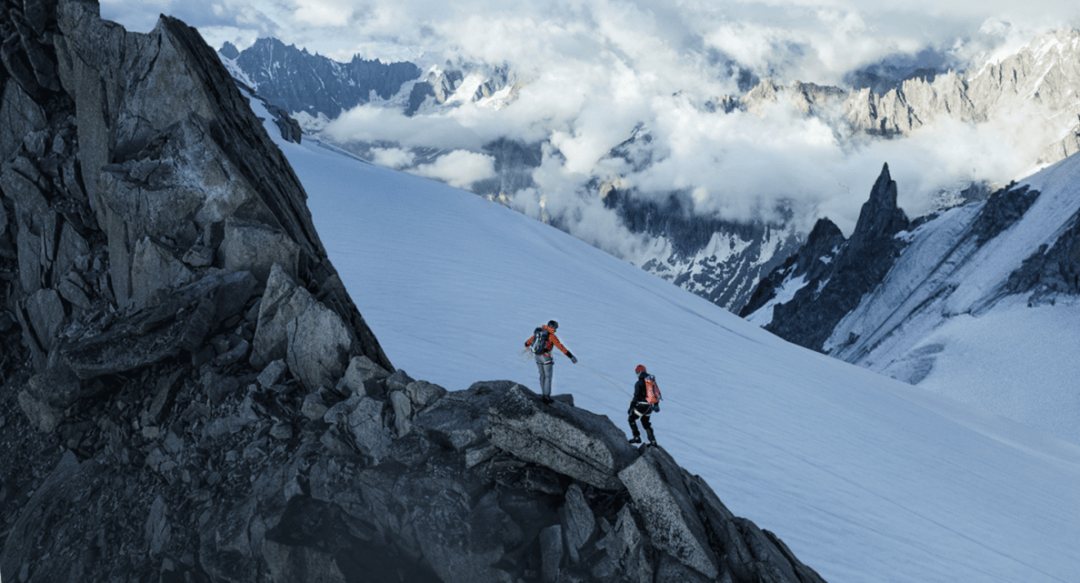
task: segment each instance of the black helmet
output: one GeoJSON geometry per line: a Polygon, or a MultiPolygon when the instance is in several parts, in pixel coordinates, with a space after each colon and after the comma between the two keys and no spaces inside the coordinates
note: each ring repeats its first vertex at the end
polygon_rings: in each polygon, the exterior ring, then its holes
{"type": "Polygon", "coordinates": [[[553,330],[558,328],[558,324],[555,320],[551,320],[548,322],[548,326],[552,328],[553,330]]]}

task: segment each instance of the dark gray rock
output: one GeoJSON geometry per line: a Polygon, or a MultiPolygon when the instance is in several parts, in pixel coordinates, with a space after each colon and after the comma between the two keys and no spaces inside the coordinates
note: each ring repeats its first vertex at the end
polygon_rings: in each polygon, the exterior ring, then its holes
{"type": "Polygon", "coordinates": [[[18,149],[22,145],[24,136],[34,131],[44,129],[46,125],[45,111],[24,91],[19,83],[12,82],[3,85],[3,92],[0,98],[0,160],[7,161],[18,149]]]}
{"type": "Polygon", "coordinates": [[[556,402],[545,406],[534,393],[517,384],[506,392],[505,396],[493,405],[489,413],[490,423],[486,433],[494,445],[523,459],[534,462],[601,489],[618,490],[623,487],[617,476],[633,459],[634,455],[623,434],[609,419],[556,402]]]}
{"type": "Polygon", "coordinates": [[[265,540],[261,549],[270,571],[270,580],[274,583],[287,583],[301,581],[317,581],[327,583],[344,583],[348,581],[342,573],[336,562],[334,555],[308,546],[300,546],[282,545],[270,540],[265,540]]]}
{"type": "Polygon", "coordinates": [[[420,411],[447,394],[447,390],[438,385],[421,380],[410,383],[406,386],[405,391],[412,403],[415,410],[420,411]]]}
{"type": "Polygon", "coordinates": [[[618,476],[626,486],[634,502],[635,507],[644,519],[645,525],[654,545],[680,560],[684,564],[711,579],[716,578],[720,573],[716,554],[709,545],[708,536],[698,517],[689,494],[680,479],[682,471],[672,459],[659,447],[647,447],[642,455],[632,464],[621,471],[618,476]]]}
{"type": "Polygon", "coordinates": [[[251,365],[256,368],[263,368],[273,361],[286,359],[288,348],[288,325],[297,318],[313,304],[314,300],[306,290],[300,289],[281,267],[276,267],[271,270],[260,304],[257,328],[254,336],[251,365]]]}
{"type": "Polygon", "coordinates": [[[186,251],[181,260],[186,264],[192,267],[206,267],[212,265],[214,260],[214,250],[208,247],[200,245],[195,245],[186,251]]]}
{"type": "Polygon", "coordinates": [[[28,212],[38,214],[46,213],[49,209],[49,204],[42,189],[44,180],[35,165],[29,158],[22,156],[17,156],[11,162],[5,161],[0,169],[0,187],[15,203],[28,212]]]}
{"type": "Polygon", "coordinates": [[[398,370],[385,379],[387,387],[390,391],[405,391],[414,380],[403,370],[398,370]]]}
{"type": "Polygon", "coordinates": [[[51,289],[42,289],[31,294],[27,300],[25,308],[29,315],[29,319],[38,342],[44,351],[48,351],[52,348],[65,317],[64,309],[58,293],[51,289]]]}
{"type": "Polygon", "coordinates": [[[166,248],[146,237],[135,244],[131,260],[130,280],[131,284],[131,306],[134,311],[150,306],[150,296],[156,293],[164,293],[190,283],[195,277],[194,273],[166,248]]]}
{"type": "MultiPolygon", "coordinates": [[[[503,398],[510,389],[519,385],[510,381],[477,382],[465,391],[449,392],[442,398],[426,409],[413,420],[413,427],[426,432],[429,438],[449,449],[461,452],[488,445],[486,432],[489,422],[488,412],[491,406],[503,398]]],[[[474,453],[473,461],[479,464],[474,453]]]]}
{"type": "Polygon", "coordinates": [[[300,248],[284,231],[267,225],[230,217],[225,221],[224,238],[220,251],[223,257],[224,268],[228,271],[246,270],[252,272],[261,283],[265,283],[269,277],[272,266],[278,265],[291,277],[295,277],[298,271],[300,248]]]}
{"type": "Polygon", "coordinates": [[[354,341],[353,335],[337,313],[311,298],[307,308],[287,325],[288,344],[286,354],[286,360],[290,370],[310,392],[323,387],[333,387],[345,372],[354,341]]]}
{"type": "Polygon", "coordinates": [[[561,565],[563,558],[563,538],[561,525],[552,525],[540,531],[540,539],[542,562],[542,578],[545,583],[555,583],[559,578],[561,565]]]}
{"type": "Polygon", "coordinates": [[[389,372],[365,356],[354,356],[350,360],[345,372],[337,386],[339,391],[347,394],[364,396],[370,383],[383,380],[390,376],[389,372]]]}
{"type": "Polygon", "coordinates": [[[150,543],[149,548],[150,556],[158,556],[169,543],[172,535],[172,529],[169,521],[168,512],[168,508],[163,498],[160,495],[155,498],[150,510],[150,514],[146,524],[146,538],[150,543]]]}
{"type": "Polygon", "coordinates": [[[282,377],[287,369],[285,361],[280,359],[269,363],[262,371],[259,375],[257,379],[260,385],[265,388],[275,385],[282,377]]]}
{"type": "Polygon", "coordinates": [[[411,420],[413,413],[413,405],[411,401],[404,391],[397,390],[390,393],[390,402],[393,408],[394,418],[394,426],[397,438],[408,434],[411,429],[411,420]]]}
{"type": "Polygon", "coordinates": [[[328,410],[327,406],[318,392],[314,392],[305,396],[301,410],[301,414],[312,420],[322,419],[328,410]]]}
{"type": "Polygon", "coordinates": [[[59,349],[65,362],[81,378],[85,379],[142,368],[178,354],[182,350],[193,350],[199,345],[219,319],[235,314],[253,291],[255,283],[249,271],[220,276],[211,276],[177,290],[155,307],[143,310],[122,321],[102,330],[88,330],[82,335],[65,342],[59,349]]]}
{"type": "Polygon", "coordinates": [[[377,462],[387,457],[392,439],[390,431],[385,424],[385,402],[375,399],[366,397],[360,399],[345,421],[347,430],[354,440],[360,451],[369,456],[377,462]]]}
{"type": "MultiPolygon", "coordinates": [[[[89,244],[77,231],[70,222],[64,222],[60,232],[60,239],[57,251],[56,260],[53,267],[53,274],[60,277],[68,275],[71,270],[76,267],[80,260],[87,257],[90,252],[89,244]]],[[[84,267],[79,271],[85,271],[84,267]]]]}
{"type": "Polygon", "coordinates": [[[596,529],[596,519],[583,494],[580,487],[576,484],[571,484],[566,493],[565,503],[561,510],[563,530],[566,540],[566,545],[572,562],[576,563],[580,561],[579,552],[592,537],[596,529]]]}

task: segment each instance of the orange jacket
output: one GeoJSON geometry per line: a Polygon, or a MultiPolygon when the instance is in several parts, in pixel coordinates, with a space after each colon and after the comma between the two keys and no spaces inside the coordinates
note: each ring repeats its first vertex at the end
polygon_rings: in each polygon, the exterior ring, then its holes
{"type": "MultiPolygon", "coordinates": [[[[541,327],[549,332],[547,343],[542,354],[549,354],[553,345],[561,351],[568,356],[570,355],[569,351],[563,346],[557,337],[554,330],[546,324],[541,327]]],[[[532,344],[532,335],[525,342],[525,346],[528,347],[532,344]]]]}

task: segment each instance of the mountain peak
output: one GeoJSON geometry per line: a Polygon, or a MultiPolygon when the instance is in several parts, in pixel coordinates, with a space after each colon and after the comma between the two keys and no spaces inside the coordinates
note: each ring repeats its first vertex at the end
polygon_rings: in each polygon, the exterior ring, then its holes
{"type": "Polygon", "coordinates": [[[226,41],[218,52],[224,57],[231,59],[236,59],[240,53],[236,46],[230,42],[226,41]]]}
{"type": "Polygon", "coordinates": [[[871,190],[869,198],[862,207],[859,218],[851,238],[850,247],[861,247],[866,241],[889,238],[908,227],[909,221],[905,213],[897,206],[897,184],[891,177],[888,164],[884,163],[880,174],[871,190]]]}

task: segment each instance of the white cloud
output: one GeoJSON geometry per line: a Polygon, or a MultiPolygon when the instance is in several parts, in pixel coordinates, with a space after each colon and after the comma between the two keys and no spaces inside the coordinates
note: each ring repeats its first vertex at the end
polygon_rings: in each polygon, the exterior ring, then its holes
{"type": "Polygon", "coordinates": [[[490,0],[456,3],[428,0],[151,0],[102,0],[102,14],[117,20],[154,24],[157,12],[172,13],[197,27],[216,48],[225,39],[245,47],[254,37],[268,35],[344,61],[359,52],[366,58],[411,58],[423,64],[480,63],[509,66],[525,83],[509,106],[494,111],[471,103],[410,117],[391,109],[368,104],[345,113],[325,129],[336,140],[396,144],[371,151],[376,162],[399,169],[417,165],[408,148],[423,147],[450,152],[412,171],[464,187],[493,174],[493,160],[480,152],[483,145],[502,136],[528,143],[549,141],[542,167],[533,174],[537,187],[517,194],[512,204],[534,216],[556,216],[578,236],[629,257],[644,243],[619,227],[595,197],[581,195],[589,176],[618,177],[645,197],[679,190],[693,194],[695,211],[741,220],[769,215],[780,202],[793,202],[807,221],[827,215],[848,233],[883,163],[887,162],[899,186],[901,203],[911,215],[927,210],[936,191],[966,177],[1005,181],[1036,155],[1045,129],[1017,119],[1030,113],[1019,111],[981,126],[941,121],[903,138],[877,142],[838,134],[840,125],[807,119],[781,104],[766,115],[708,113],[704,102],[740,92],[727,60],[785,84],[795,80],[839,85],[847,72],[890,56],[934,48],[959,67],[978,55],[1006,54],[1046,25],[1080,25],[1080,4],[1035,0],[1020,4],[1004,0],[945,2],[926,0],[770,0],[744,1],[576,0],[572,1],[490,0]],[[646,169],[606,155],[641,126],[650,133],[653,142],[634,145],[636,161],[652,159],[646,169]]]}
{"type": "Polygon", "coordinates": [[[317,27],[333,27],[340,26],[351,18],[353,11],[348,2],[329,0],[298,0],[294,13],[295,19],[302,24],[317,27]]]}
{"type": "Polygon", "coordinates": [[[410,151],[404,150],[397,148],[371,148],[371,161],[382,166],[394,169],[401,169],[409,167],[413,165],[415,161],[415,155],[410,151]]]}
{"type": "Polygon", "coordinates": [[[462,150],[456,150],[437,158],[433,163],[420,165],[410,170],[411,173],[441,181],[458,188],[469,188],[474,182],[494,176],[494,159],[490,156],[462,150]]]}

